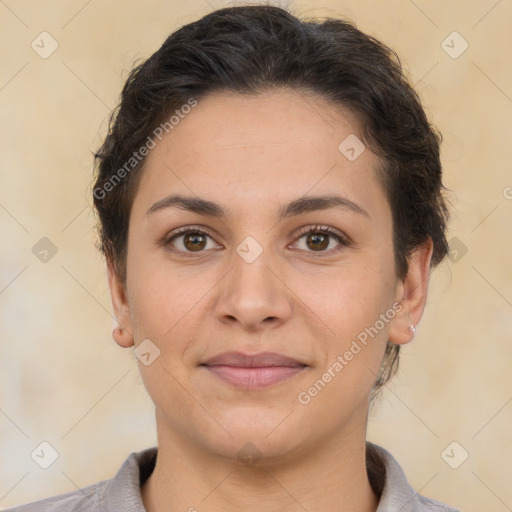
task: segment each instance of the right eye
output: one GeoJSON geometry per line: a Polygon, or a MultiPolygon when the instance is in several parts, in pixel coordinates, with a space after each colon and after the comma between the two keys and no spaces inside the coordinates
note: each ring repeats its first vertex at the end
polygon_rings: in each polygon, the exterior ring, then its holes
{"type": "Polygon", "coordinates": [[[197,228],[187,227],[171,233],[164,241],[163,244],[166,248],[170,246],[172,251],[189,255],[195,253],[201,253],[207,250],[222,247],[212,242],[211,247],[208,247],[208,239],[213,240],[211,236],[204,231],[197,228]]]}

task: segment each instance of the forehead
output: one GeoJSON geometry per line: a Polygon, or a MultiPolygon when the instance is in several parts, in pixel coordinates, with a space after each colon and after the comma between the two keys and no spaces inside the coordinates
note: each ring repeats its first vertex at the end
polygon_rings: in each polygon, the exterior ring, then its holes
{"type": "MultiPolygon", "coordinates": [[[[159,145],[175,149],[185,142],[191,151],[181,152],[179,156],[185,158],[189,155],[195,159],[200,155],[191,153],[200,151],[203,156],[214,158],[216,152],[242,149],[260,145],[267,155],[279,153],[283,157],[292,155],[283,153],[287,147],[293,147],[295,151],[303,154],[315,152],[320,148],[324,148],[333,157],[338,157],[339,137],[345,134],[355,134],[359,132],[359,123],[357,117],[347,109],[338,106],[319,96],[307,95],[288,89],[283,89],[278,91],[255,94],[238,94],[231,92],[212,93],[200,100],[194,110],[174,127],[167,137],[167,144],[159,145]]],[[[163,147],[151,154],[149,160],[153,159],[167,148],[163,147]]]]}
{"type": "Polygon", "coordinates": [[[148,202],[163,198],[165,193],[175,192],[207,198],[226,205],[226,212],[234,214],[233,205],[238,204],[239,211],[254,206],[265,212],[277,201],[281,204],[307,194],[345,193],[361,200],[382,207],[383,192],[376,171],[380,160],[360,140],[360,126],[354,114],[322,98],[287,90],[277,92],[249,95],[230,93],[213,93],[204,98],[170,130],[148,155],[134,206],[151,206],[148,202]],[[364,149],[356,159],[348,159],[355,152],[344,154],[347,144],[358,153],[364,149]]]}

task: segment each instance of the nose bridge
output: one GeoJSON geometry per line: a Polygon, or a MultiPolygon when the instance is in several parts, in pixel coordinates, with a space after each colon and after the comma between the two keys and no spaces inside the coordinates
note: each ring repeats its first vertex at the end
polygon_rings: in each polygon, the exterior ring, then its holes
{"type": "Polygon", "coordinates": [[[233,253],[232,264],[232,271],[227,276],[218,305],[217,313],[220,319],[225,321],[228,317],[232,321],[236,320],[247,327],[255,328],[272,318],[273,323],[286,320],[292,311],[287,290],[279,276],[279,270],[269,248],[265,249],[253,237],[248,237],[238,245],[233,253]]]}

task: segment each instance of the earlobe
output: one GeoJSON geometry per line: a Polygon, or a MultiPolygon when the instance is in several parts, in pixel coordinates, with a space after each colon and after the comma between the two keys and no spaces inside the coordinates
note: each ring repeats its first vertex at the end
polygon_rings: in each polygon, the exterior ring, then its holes
{"type": "Polygon", "coordinates": [[[407,274],[397,288],[397,300],[402,306],[400,310],[392,320],[388,333],[388,338],[391,343],[400,344],[404,344],[409,343],[413,339],[416,332],[416,326],[422,317],[426,302],[430,272],[430,265],[433,249],[433,243],[430,237],[428,240],[414,250],[409,259],[409,266],[407,274]]]}
{"type": "Polygon", "coordinates": [[[134,345],[133,335],[126,330],[119,326],[112,330],[112,336],[115,341],[119,345],[124,348],[128,348],[134,345]]]}
{"type": "Polygon", "coordinates": [[[110,290],[112,302],[115,318],[112,332],[112,336],[118,345],[124,348],[130,347],[134,345],[134,340],[131,321],[130,310],[126,294],[125,286],[117,274],[111,262],[108,262],[107,266],[108,272],[108,282],[110,290]]]}

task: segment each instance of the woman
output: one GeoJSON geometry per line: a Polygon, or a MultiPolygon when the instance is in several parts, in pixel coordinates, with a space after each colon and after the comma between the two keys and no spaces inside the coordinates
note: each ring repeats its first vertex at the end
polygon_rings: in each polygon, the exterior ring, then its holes
{"type": "Polygon", "coordinates": [[[98,170],[93,192],[102,250],[106,258],[113,306],[118,323],[112,335],[120,346],[134,349],[144,383],[156,409],[158,446],[130,456],[114,478],[71,493],[11,510],[189,511],[248,510],[374,512],[455,510],[414,492],[393,456],[365,439],[369,405],[397,368],[399,347],[411,341],[424,310],[430,271],[448,254],[445,231],[448,214],[443,198],[439,152],[440,136],[429,123],[416,94],[403,77],[397,57],[386,47],[342,20],[302,21],[280,8],[264,6],[221,9],[174,32],[156,53],[130,73],[106,140],[97,154],[98,170]]]}

